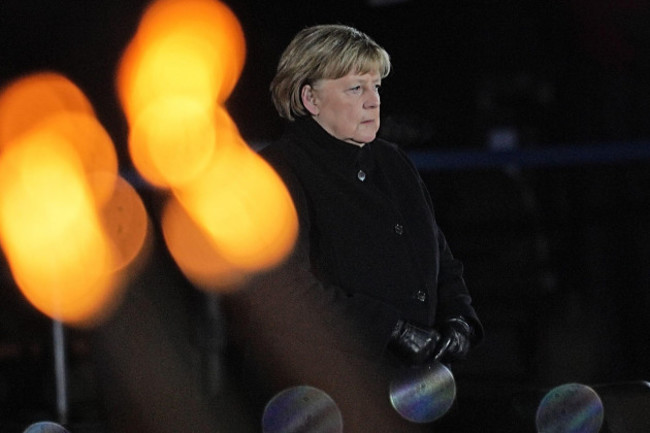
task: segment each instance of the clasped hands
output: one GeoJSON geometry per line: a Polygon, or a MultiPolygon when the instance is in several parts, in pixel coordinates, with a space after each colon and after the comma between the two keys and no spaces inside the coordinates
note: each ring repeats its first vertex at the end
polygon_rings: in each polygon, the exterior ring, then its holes
{"type": "Polygon", "coordinates": [[[471,346],[471,338],[473,334],[473,329],[462,316],[445,321],[439,328],[424,328],[401,320],[396,324],[389,343],[389,348],[404,360],[413,365],[417,365],[436,360],[447,363],[465,358],[471,346]]]}

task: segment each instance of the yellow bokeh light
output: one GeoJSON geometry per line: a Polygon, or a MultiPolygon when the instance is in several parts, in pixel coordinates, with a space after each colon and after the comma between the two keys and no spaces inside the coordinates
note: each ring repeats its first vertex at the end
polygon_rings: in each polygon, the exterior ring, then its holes
{"type": "Polygon", "coordinates": [[[94,199],[85,182],[83,167],[73,148],[59,136],[48,131],[38,131],[22,136],[21,142],[12,146],[0,156],[0,239],[16,282],[28,300],[38,309],[51,317],[70,323],[81,324],[95,318],[109,296],[112,286],[110,271],[112,267],[110,251],[94,210],[94,199]]]}
{"type": "Polygon", "coordinates": [[[134,188],[125,180],[121,177],[116,178],[105,174],[98,174],[89,180],[91,184],[108,182],[113,183],[113,193],[107,202],[98,209],[98,216],[103,230],[112,248],[112,255],[113,271],[119,271],[131,264],[141,252],[148,234],[149,222],[145,206],[134,188]]]}
{"type": "Polygon", "coordinates": [[[278,265],[290,252],[297,236],[297,215],[290,196],[280,178],[265,161],[247,146],[224,106],[242,72],[246,51],[245,41],[240,23],[230,9],[221,2],[213,0],[157,0],[145,11],[134,37],[126,48],[117,71],[118,93],[130,127],[129,152],[136,168],[147,181],[171,192],[161,223],[167,246],[182,271],[199,287],[223,290],[243,281],[253,273],[278,265]]]}
{"type": "Polygon", "coordinates": [[[161,96],[173,95],[192,99],[204,106],[215,105],[215,95],[217,90],[216,73],[213,62],[207,58],[213,56],[213,49],[190,34],[167,36],[163,41],[155,40],[147,41],[146,45],[137,39],[123,61],[122,74],[128,77],[121,92],[128,118],[132,121],[137,118],[138,114],[161,96]]]}
{"type": "Polygon", "coordinates": [[[0,97],[0,150],[18,136],[27,132],[37,124],[52,115],[63,112],[70,113],[84,114],[94,116],[94,112],[90,103],[78,87],[64,76],[53,72],[41,72],[28,75],[14,81],[4,88],[0,97]]]}
{"type": "MultiPolygon", "coordinates": [[[[91,105],[79,88],[64,76],[51,72],[39,72],[17,79],[5,88],[0,97],[0,151],[14,143],[20,142],[19,137],[36,129],[54,131],[74,146],[87,174],[99,171],[117,174],[118,164],[117,157],[111,138],[96,118],[91,105]]],[[[111,185],[103,183],[102,188],[93,189],[95,199],[99,204],[106,200],[112,193],[111,185]]]]}
{"type": "Polygon", "coordinates": [[[129,146],[131,157],[135,166],[143,177],[159,187],[170,187],[182,185],[198,175],[208,164],[214,152],[216,135],[211,109],[195,102],[192,98],[169,97],[156,100],[140,113],[130,132],[129,139],[129,146]]]}
{"type": "Polygon", "coordinates": [[[294,244],[297,231],[297,215],[290,196],[280,178],[265,161],[242,142],[238,145],[229,145],[221,147],[219,157],[206,173],[189,187],[174,191],[177,198],[191,216],[211,237],[226,260],[240,268],[250,271],[267,269],[278,264],[290,251],[294,244]]]}
{"type": "Polygon", "coordinates": [[[231,263],[227,262],[219,250],[219,246],[213,242],[208,234],[203,230],[196,223],[187,213],[185,209],[173,197],[166,203],[161,222],[164,238],[171,255],[182,271],[192,283],[204,290],[221,292],[235,288],[247,280],[249,273],[231,263]]]}
{"type": "Polygon", "coordinates": [[[195,48],[201,47],[201,54],[208,68],[207,72],[212,73],[216,84],[216,99],[218,103],[224,103],[235,86],[242,72],[245,60],[246,48],[245,40],[241,24],[230,8],[224,2],[212,0],[158,0],[151,5],[142,17],[138,33],[143,39],[152,40],[166,40],[165,36],[175,35],[193,39],[197,42],[189,45],[195,48]]]}
{"type": "Polygon", "coordinates": [[[118,304],[122,287],[115,276],[137,257],[143,245],[147,224],[146,212],[136,192],[118,176],[118,160],[111,138],[95,117],[93,109],[83,93],[66,77],[50,72],[30,74],[13,82],[0,94],[0,242],[16,282],[23,294],[38,310],[51,317],[71,325],[92,326],[106,319],[118,304]]]}
{"type": "Polygon", "coordinates": [[[128,119],[132,122],[139,112],[160,96],[176,95],[194,98],[197,102],[213,104],[223,103],[233,90],[242,72],[245,59],[246,47],[241,25],[230,9],[222,2],[210,0],[160,0],[155,2],[145,11],[135,36],[126,49],[120,62],[117,79],[118,93],[128,119]]]}
{"type": "MultiPolygon", "coordinates": [[[[118,167],[118,161],[112,140],[104,128],[95,117],[84,113],[66,112],[60,112],[49,116],[38,123],[37,127],[42,130],[48,130],[61,136],[74,147],[75,153],[82,163],[86,177],[91,176],[96,173],[102,173],[113,178],[117,177],[118,167]]],[[[114,184],[107,182],[92,185],[92,191],[96,202],[99,206],[105,202],[112,196],[114,184]]]]}

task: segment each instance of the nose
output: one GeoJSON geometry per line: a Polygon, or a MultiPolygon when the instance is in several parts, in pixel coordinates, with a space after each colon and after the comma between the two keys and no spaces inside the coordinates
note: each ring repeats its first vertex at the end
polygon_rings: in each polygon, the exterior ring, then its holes
{"type": "Polygon", "coordinates": [[[378,108],[380,104],[380,96],[378,92],[376,91],[372,91],[374,92],[368,92],[368,97],[365,102],[364,107],[368,109],[371,109],[378,108]]]}

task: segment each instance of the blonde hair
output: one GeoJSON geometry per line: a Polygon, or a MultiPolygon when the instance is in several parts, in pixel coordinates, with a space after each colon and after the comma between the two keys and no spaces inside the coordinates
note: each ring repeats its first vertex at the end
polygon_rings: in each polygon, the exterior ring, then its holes
{"type": "Polygon", "coordinates": [[[391,66],[389,54],[370,37],[356,29],[347,25],[319,25],[303,29],[293,39],[281,55],[275,76],[270,86],[272,100],[280,116],[291,121],[308,114],[301,101],[301,90],[304,85],[312,84],[321,79],[338,79],[351,72],[362,74],[377,71],[383,79],[390,73],[391,66]]]}

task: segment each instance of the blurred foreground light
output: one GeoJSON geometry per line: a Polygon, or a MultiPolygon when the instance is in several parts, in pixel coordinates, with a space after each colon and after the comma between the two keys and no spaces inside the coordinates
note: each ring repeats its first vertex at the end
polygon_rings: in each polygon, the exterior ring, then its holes
{"type": "Polygon", "coordinates": [[[83,114],[94,116],[94,112],[90,103],[78,87],[64,76],[53,72],[39,72],[17,79],[4,88],[0,97],[0,149],[22,133],[26,132],[40,122],[57,113],[68,113],[83,114]]]}
{"type": "Polygon", "coordinates": [[[547,392],[538,406],[535,418],[537,433],[596,433],[600,432],[604,419],[604,407],[601,399],[594,389],[586,385],[577,383],[567,383],[556,387],[547,392]]]}
{"type": "Polygon", "coordinates": [[[26,298],[39,310],[52,318],[72,325],[91,326],[104,320],[114,309],[120,298],[120,286],[116,274],[137,256],[143,244],[147,229],[146,214],[137,194],[117,175],[117,157],[110,137],[95,118],[89,104],[78,88],[64,77],[51,73],[38,73],[16,80],[0,94],[0,128],[4,133],[0,146],[0,241],[16,283],[26,298]],[[46,96],[40,101],[36,96],[39,91],[46,96]],[[129,233],[127,242],[123,233],[129,233]]]}
{"type": "Polygon", "coordinates": [[[265,406],[262,418],[262,433],[343,433],[343,421],[341,412],[335,401],[326,393],[320,389],[305,385],[300,385],[283,390],[274,396],[265,406]]]}
{"type": "Polygon", "coordinates": [[[50,116],[38,123],[37,128],[44,131],[49,131],[65,139],[73,148],[83,167],[84,177],[88,178],[98,173],[110,178],[114,181],[90,184],[95,202],[99,205],[103,205],[111,196],[113,192],[114,182],[118,174],[118,164],[117,157],[112,140],[104,128],[95,117],[87,114],[70,113],[66,112],[50,116]]]}
{"type": "Polygon", "coordinates": [[[292,250],[297,231],[297,215],[290,196],[279,177],[268,164],[241,141],[239,145],[226,146],[220,149],[219,158],[211,165],[210,170],[188,188],[176,190],[174,194],[187,211],[220,247],[220,252],[227,261],[247,271],[265,270],[278,264],[292,250]]]}
{"type": "Polygon", "coordinates": [[[146,180],[159,187],[175,187],[197,175],[205,166],[214,151],[215,130],[212,121],[213,114],[231,93],[242,71],[246,52],[245,41],[239,21],[225,4],[212,0],[160,0],[152,3],[143,16],[134,37],[125,50],[118,68],[117,79],[118,94],[130,125],[129,148],[135,167],[146,180]]]}
{"type": "Polygon", "coordinates": [[[42,422],[37,422],[30,425],[22,433],[70,433],[64,427],[57,423],[46,421],[40,421],[42,422]]]}
{"type": "Polygon", "coordinates": [[[208,164],[215,149],[215,129],[211,109],[201,105],[189,98],[170,97],[159,99],[156,104],[151,104],[139,115],[130,132],[130,142],[131,156],[135,166],[143,177],[159,187],[172,187],[184,184],[198,175],[208,164]]]}
{"type": "Polygon", "coordinates": [[[62,146],[53,146],[57,137],[41,133],[26,136],[24,142],[7,150],[0,161],[0,236],[15,280],[25,296],[36,308],[49,316],[65,322],[78,323],[83,322],[97,315],[112,291],[110,273],[112,267],[108,244],[94,210],[94,200],[85,184],[81,166],[73,151],[62,146]]]}
{"type": "Polygon", "coordinates": [[[209,290],[224,290],[243,281],[253,273],[266,270],[280,263],[292,250],[297,234],[297,215],[289,194],[279,177],[264,160],[247,146],[224,106],[242,71],[245,57],[245,42],[239,21],[226,5],[216,0],[157,0],[145,11],[135,36],[126,49],[119,66],[117,76],[118,93],[129,123],[129,150],[135,167],[144,178],[155,186],[168,189],[170,196],[161,221],[167,247],[184,274],[197,286],[209,290]]]}
{"type": "MultiPolygon", "coordinates": [[[[64,76],[51,72],[39,72],[22,77],[9,84],[0,95],[0,152],[14,143],[20,143],[19,137],[35,129],[47,130],[59,136],[74,147],[86,174],[98,172],[106,172],[116,176],[118,168],[117,156],[111,138],[96,118],[90,102],[76,85],[64,76]]],[[[105,202],[112,193],[110,184],[97,184],[93,190],[94,196],[98,203],[105,202]]]]}
{"type": "Polygon", "coordinates": [[[128,118],[133,121],[141,110],[161,96],[186,96],[201,102],[205,101],[209,104],[223,104],[234,88],[243,70],[246,52],[245,40],[241,26],[235,15],[224,3],[213,0],[159,0],[152,3],[142,17],[135,36],[127,47],[119,65],[117,78],[118,92],[128,118]]]}
{"type": "Polygon", "coordinates": [[[456,381],[450,369],[440,362],[435,361],[416,368],[406,369],[402,371],[391,380],[389,387],[389,394],[391,405],[404,419],[414,423],[430,423],[446,415],[453,405],[456,398],[456,381]]]}
{"type": "Polygon", "coordinates": [[[166,204],[162,218],[162,228],[166,244],[173,258],[183,272],[194,285],[206,291],[225,291],[237,287],[246,281],[247,275],[244,271],[227,262],[221,254],[218,245],[212,241],[208,233],[195,222],[177,200],[172,198],[166,204]]]}
{"type": "Polygon", "coordinates": [[[203,176],[186,188],[174,190],[174,198],[164,216],[163,231],[171,253],[188,278],[200,287],[207,289],[218,289],[240,282],[252,273],[269,269],[277,265],[291,252],[297,236],[297,215],[290,196],[279,177],[270,166],[241,141],[239,145],[228,146],[221,150],[220,157],[203,176]],[[199,236],[206,237],[202,241],[199,236]]]}
{"type": "Polygon", "coordinates": [[[113,184],[112,195],[105,204],[98,208],[98,214],[104,231],[111,245],[114,272],[121,271],[135,261],[145,245],[148,233],[149,221],[145,206],[137,192],[127,181],[120,177],[115,178],[99,173],[89,179],[91,184],[104,184],[109,183],[113,184]]]}

